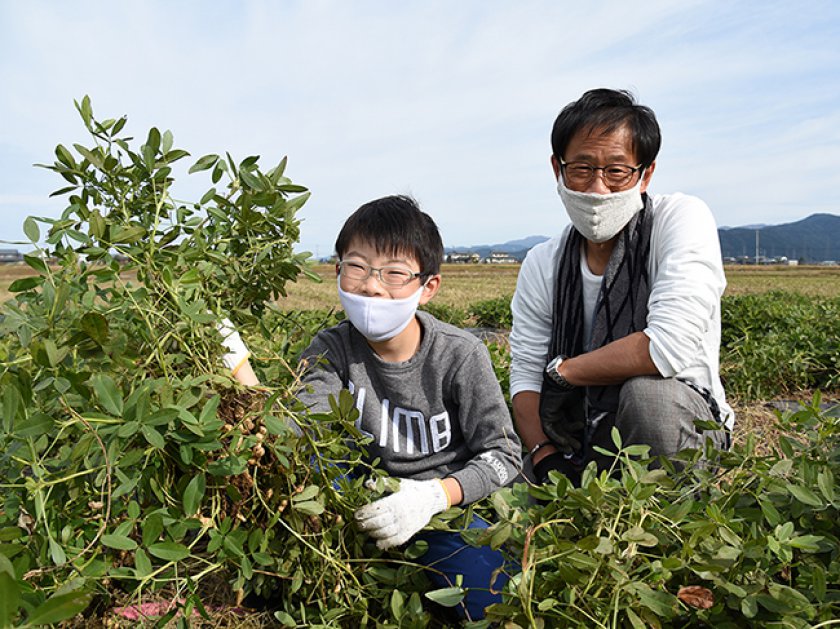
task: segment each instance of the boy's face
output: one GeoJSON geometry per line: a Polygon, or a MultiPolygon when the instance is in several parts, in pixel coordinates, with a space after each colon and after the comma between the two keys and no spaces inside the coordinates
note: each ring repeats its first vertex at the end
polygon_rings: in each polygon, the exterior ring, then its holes
{"type": "Polygon", "coordinates": [[[421,271],[419,263],[412,254],[385,255],[379,254],[372,245],[362,240],[354,238],[336,268],[342,290],[359,295],[388,299],[402,299],[413,295],[426,281],[418,304],[424,305],[435,295],[440,285],[440,275],[421,278],[416,275],[421,271]],[[341,273],[342,263],[345,272],[341,273]]]}

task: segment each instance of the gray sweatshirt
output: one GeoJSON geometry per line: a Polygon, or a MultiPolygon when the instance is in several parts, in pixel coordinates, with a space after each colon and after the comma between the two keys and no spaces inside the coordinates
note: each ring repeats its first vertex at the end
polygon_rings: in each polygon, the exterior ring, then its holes
{"type": "Polygon", "coordinates": [[[328,398],[346,387],[353,395],[360,413],[356,426],[373,440],[365,447],[370,459],[380,458],[382,468],[393,476],[418,480],[452,477],[458,480],[463,490],[463,504],[473,503],[513,480],[521,469],[521,443],[516,434],[486,347],[474,336],[456,327],[439,321],[427,313],[419,311],[417,317],[423,329],[423,337],[417,353],[406,362],[386,363],[372,350],[362,335],[347,321],[319,333],[302,356],[310,365],[302,381],[307,385],[298,396],[313,412],[330,412],[328,398]]]}

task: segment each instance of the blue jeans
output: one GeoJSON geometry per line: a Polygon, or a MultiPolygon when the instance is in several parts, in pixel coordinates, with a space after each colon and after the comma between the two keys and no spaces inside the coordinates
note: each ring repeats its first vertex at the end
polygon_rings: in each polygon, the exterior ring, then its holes
{"type": "MultiPolygon", "coordinates": [[[[501,602],[502,597],[500,592],[510,579],[504,572],[499,572],[492,584],[492,590],[497,593],[490,592],[493,572],[505,564],[503,553],[486,546],[475,548],[465,543],[458,532],[442,531],[422,531],[413,537],[412,541],[422,540],[428,543],[428,551],[415,561],[434,570],[427,570],[427,576],[436,588],[444,588],[456,586],[456,576],[462,575],[461,586],[468,590],[463,603],[453,609],[461,620],[468,614],[472,621],[483,619],[485,608],[491,604],[501,602]]],[[[488,528],[488,523],[475,515],[467,528],[488,528]]]]}

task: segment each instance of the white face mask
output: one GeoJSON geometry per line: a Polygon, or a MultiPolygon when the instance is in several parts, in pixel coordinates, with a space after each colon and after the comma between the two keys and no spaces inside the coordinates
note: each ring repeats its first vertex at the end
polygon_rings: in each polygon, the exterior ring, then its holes
{"type": "Polygon", "coordinates": [[[595,243],[606,242],[619,233],[635,214],[644,207],[640,189],[644,171],[642,171],[637,184],[628,190],[605,194],[579,192],[568,189],[563,182],[563,176],[559,177],[557,189],[572,223],[585,239],[595,243]]]}
{"type": "Polygon", "coordinates": [[[421,286],[414,294],[402,299],[392,299],[377,297],[371,297],[347,292],[342,289],[338,277],[338,292],[342,306],[349,320],[360,333],[369,341],[380,342],[394,337],[404,330],[414,317],[425,285],[421,286]]]}

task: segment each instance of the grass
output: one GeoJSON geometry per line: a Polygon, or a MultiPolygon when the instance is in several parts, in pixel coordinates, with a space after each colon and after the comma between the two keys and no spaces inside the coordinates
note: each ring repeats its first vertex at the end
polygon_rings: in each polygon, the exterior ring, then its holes
{"type": "MultiPolygon", "coordinates": [[[[726,295],[736,295],[768,292],[772,290],[780,290],[798,293],[809,296],[830,297],[840,296],[840,267],[799,266],[795,267],[778,266],[756,267],[738,265],[725,267],[727,282],[726,295]]],[[[442,281],[440,291],[433,301],[442,305],[464,307],[482,300],[513,295],[520,265],[468,265],[444,264],[441,271],[442,281]]],[[[334,267],[330,265],[317,265],[314,270],[324,280],[320,285],[304,279],[289,287],[289,296],[280,302],[283,310],[339,308],[339,302],[336,293],[334,267]]]]}

